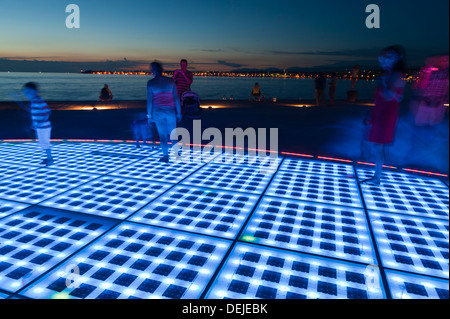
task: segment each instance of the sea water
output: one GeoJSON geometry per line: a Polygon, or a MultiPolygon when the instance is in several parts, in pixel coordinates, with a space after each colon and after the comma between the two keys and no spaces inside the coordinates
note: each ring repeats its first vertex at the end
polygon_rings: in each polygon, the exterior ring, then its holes
{"type": "MultiPolygon", "coordinates": [[[[104,84],[108,84],[116,100],[146,100],[146,83],[152,76],[136,75],[109,75],[62,73],[14,73],[0,72],[0,101],[12,101],[10,93],[18,93],[24,84],[31,81],[36,82],[40,85],[42,97],[48,101],[88,101],[97,100],[104,84]]],[[[191,89],[195,92],[204,100],[219,100],[224,99],[249,100],[253,85],[258,82],[266,99],[272,100],[273,98],[295,100],[313,100],[315,95],[313,79],[281,78],[219,77],[195,77],[191,89]]],[[[355,88],[358,92],[358,99],[367,100],[373,99],[376,81],[359,80],[355,88]]],[[[347,80],[338,80],[336,95],[336,100],[343,100],[347,98],[347,92],[351,87],[351,82],[347,80]]],[[[328,89],[326,95],[328,99],[328,89]]]]}

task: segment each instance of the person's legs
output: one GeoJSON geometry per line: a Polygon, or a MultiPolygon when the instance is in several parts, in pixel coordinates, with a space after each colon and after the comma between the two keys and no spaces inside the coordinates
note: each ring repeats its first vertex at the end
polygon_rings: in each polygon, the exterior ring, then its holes
{"type": "Polygon", "coordinates": [[[53,161],[50,142],[51,130],[51,128],[47,128],[45,129],[38,129],[36,130],[37,136],[41,149],[45,152],[46,156],[46,160],[42,161],[43,164],[50,165],[53,161]]]}
{"type": "Polygon", "coordinates": [[[168,143],[170,139],[171,132],[176,128],[176,117],[174,109],[162,109],[154,112],[154,119],[160,138],[161,147],[163,152],[163,156],[168,159],[169,155],[169,147],[168,143]]]}
{"type": "Polygon", "coordinates": [[[372,178],[362,181],[362,183],[367,183],[373,185],[379,185],[381,181],[382,172],[385,159],[385,149],[384,144],[379,144],[375,143],[373,144],[374,156],[375,172],[372,178]]]}

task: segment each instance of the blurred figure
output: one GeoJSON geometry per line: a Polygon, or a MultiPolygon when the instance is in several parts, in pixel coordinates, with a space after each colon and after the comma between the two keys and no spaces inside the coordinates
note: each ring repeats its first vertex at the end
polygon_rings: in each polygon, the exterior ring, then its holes
{"type": "Polygon", "coordinates": [[[385,145],[393,142],[396,127],[399,115],[399,103],[402,101],[404,89],[406,82],[403,78],[406,70],[404,49],[400,46],[392,46],[383,50],[379,57],[379,61],[380,65],[385,72],[381,79],[381,83],[377,86],[375,96],[375,104],[369,117],[365,122],[367,126],[366,137],[373,145],[374,151],[374,160],[376,167],[374,176],[370,179],[361,182],[373,185],[379,185],[381,181],[382,170],[385,158],[385,145]]]}
{"type": "Polygon", "coordinates": [[[51,130],[52,128],[50,120],[51,110],[47,103],[40,97],[39,92],[38,85],[32,82],[28,82],[23,86],[22,92],[30,101],[30,106],[26,108],[30,111],[34,129],[36,130],[36,135],[40,146],[44,151],[46,155],[46,159],[41,162],[42,165],[49,166],[53,164],[54,162],[52,155],[50,141],[51,130]]]}
{"type": "Polygon", "coordinates": [[[357,63],[352,70],[351,77],[351,90],[354,90],[356,83],[358,79],[359,69],[360,67],[357,63]]]}
{"type": "Polygon", "coordinates": [[[176,123],[181,121],[182,117],[180,107],[180,101],[177,94],[177,89],[173,80],[163,76],[163,69],[161,64],[157,62],[151,63],[151,67],[154,78],[148,81],[147,86],[147,101],[148,121],[150,125],[153,121],[156,125],[160,138],[161,147],[163,152],[163,156],[160,161],[167,163],[169,162],[169,149],[168,142],[171,132],[176,129],[176,123]]]}
{"type": "Polygon", "coordinates": [[[432,126],[442,122],[445,116],[446,108],[445,104],[447,104],[449,100],[449,56],[437,56],[427,59],[425,67],[421,69],[420,75],[418,80],[414,85],[414,98],[411,104],[411,109],[417,126],[432,126]]]}
{"type": "Polygon", "coordinates": [[[334,105],[335,101],[335,95],[337,84],[337,78],[336,73],[333,73],[328,83],[329,91],[329,95],[330,103],[329,101],[330,106],[334,105]]]}
{"type": "Polygon", "coordinates": [[[113,95],[109,88],[110,87],[106,84],[105,83],[104,88],[101,89],[99,99],[103,102],[108,102],[112,100],[114,96],[113,95]]]}
{"type": "MultiPolygon", "coordinates": [[[[180,69],[175,70],[173,76],[173,81],[175,82],[177,91],[177,95],[181,105],[181,98],[183,94],[187,91],[191,91],[191,86],[193,82],[193,73],[187,70],[188,64],[187,60],[183,58],[180,62],[180,69]]],[[[184,110],[182,110],[183,112],[184,114],[184,110]]]]}
{"type": "Polygon", "coordinates": [[[255,83],[255,84],[252,89],[251,95],[251,99],[249,100],[253,101],[255,97],[258,100],[256,101],[261,101],[261,89],[259,83],[255,83]]]}
{"type": "MultiPolygon", "coordinates": [[[[137,119],[133,121],[132,126],[133,134],[133,138],[136,143],[136,147],[140,149],[140,142],[142,141],[143,145],[150,141],[154,141],[156,134],[155,123],[149,123],[145,113],[139,115],[137,119]]],[[[154,147],[151,148],[154,149],[154,147]]]]}
{"type": "Polygon", "coordinates": [[[314,83],[315,89],[315,93],[316,105],[319,106],[321,102],[325,100],[325,95],[326,79],[323,73],[319,73],[318,78],[317,76],[314,83]]]}

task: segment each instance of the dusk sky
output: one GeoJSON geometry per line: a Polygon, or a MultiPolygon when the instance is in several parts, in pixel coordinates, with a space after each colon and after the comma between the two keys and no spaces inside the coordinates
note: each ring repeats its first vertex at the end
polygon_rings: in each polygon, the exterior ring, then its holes
{"type": "Polygon", "coordinates": [[[148,63],[154,60],[162,61],[168,70],[175,68],[181,58],[189,59],[191,70],[270,69],[344,68],[358,63],[369,66],[375,64],[378,52],[384,47],[394,44],[405,45],[410,66],[421,66],[426,57],[435,54],[449,54],[449,0],[369,0],[323,1],[247,0],[223,0],[219,1],[181,0],[164,1],[136,0],[129,1],[113,0],[0,0],[0,71],[38,71],[77,72],[81,69],[148,69],[148,63]],[[381,12],[381,29],[366,29],[366,6],[372,3],[379,5],[381,12]],[[81,12],[81,27],[77,29],[66,29],[66,6],[72,3],[79,5],[81,12]]]}

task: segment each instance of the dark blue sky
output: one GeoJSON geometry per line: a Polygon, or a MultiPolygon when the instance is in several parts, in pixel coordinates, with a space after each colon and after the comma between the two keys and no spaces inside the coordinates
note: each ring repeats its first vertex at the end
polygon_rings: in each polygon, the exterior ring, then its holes
{"type": "Polygon", "coordinates": [[[70,0],[0,0],[0,71],[49,71],[75,71],[92,68],[122,68],[135,69],[146,68],[146,64],[156,59],[166,64],[168,69],[173,68],[181,58],[187,58],[194,70],[212,70],[284,68],[305,68],[348,66],[358,62],[364,65],[376,64],[376,56],[380,49],[390,44],[401,44],[406,47],[411,65],[421,65],[426,56],[449,52],[449,0],[443,0],[369,0],[323,0],[319,1],[299,0],[235,0],[206,1],[194,0],[151,1],[145,0],[70,0]],[[67,29],[65,25],[65,6],[71,3],[78,4],[81,10],[81,29],[67,29]],[[381,10],[381,29],[367,29],[365,25],[365,7],[371,3],[378,4],[381,10]],[[33,60],[27,62],[17,60],[33,60]]]}

